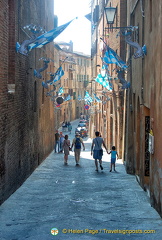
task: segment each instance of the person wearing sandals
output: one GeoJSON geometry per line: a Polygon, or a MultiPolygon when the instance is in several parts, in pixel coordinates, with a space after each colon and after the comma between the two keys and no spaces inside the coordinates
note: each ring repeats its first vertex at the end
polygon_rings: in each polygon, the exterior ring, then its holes
{"type": "Polygon", "coordinates": [[[95,132],[96,138],[93,139],[91,149],[91,156],[93,153],[93,157],[95,160],[96,171],[98,172],[98,159],[99,161],[99,162],[101,170],[103,170],[102,161],[103,151],[102,146],[103,144],[103,146],[106,150],[107,154],[108,152],[108,151],[104,141],[102,137],[100,137],[100,132],[96,131],[98,132],[95,132]]]}
{"type": "Polygon", "coordinates": [[[64,165],[65,165],[69,164],[67,163],[68,159],[69,152],[70,146],[70,140],[68,140],[68,135],[65,135],[65,140],[63,142],[64,158],[64,165]]]}

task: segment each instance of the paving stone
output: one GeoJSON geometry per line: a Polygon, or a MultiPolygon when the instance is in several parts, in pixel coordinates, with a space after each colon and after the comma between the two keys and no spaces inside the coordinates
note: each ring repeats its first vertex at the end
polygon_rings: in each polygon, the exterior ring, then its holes
{"type": "MultiPolygon", "coordinates": [[[[64,240],[93,239],[97,240],[104,239],[132,239],[153,240],[162,239],[162,220],[157,212],[151,207],[148,196],[139,185],[136,180],[135,176],[126,174],[125,168],[121,160],[118,160],[116,165],[117,173],[113,172],[109,172],[110,162],[110,156],[104,152],[103,161],[104,171],[95,172],[94,160],[90,154],[91,138],[84,139],[86,151],[81,153],[80,167],[75,166],[74,155],[71,151],[68,162],[68,166],[64,166],[63,154],[57,154],[52,152],[45,160],[16,192],[0,206],[0,240],[64,240]],[[59,234],[54,236],[51,233],[51,228],[58,228],[59,234]],[[146,230],[155,230],[155,233],[141,233],[146,230]],[[132,230],[132,232],[123,232],[126,230],[132,230]],[[136,229],[139,233],[133,233],[136,229]],[[110,230],[115,231],[110,234],[110,230]]],[[[69,135],[71,141],[74,136],[74,131],[78,121],[74,121],[72,134],[69,135]]]]}

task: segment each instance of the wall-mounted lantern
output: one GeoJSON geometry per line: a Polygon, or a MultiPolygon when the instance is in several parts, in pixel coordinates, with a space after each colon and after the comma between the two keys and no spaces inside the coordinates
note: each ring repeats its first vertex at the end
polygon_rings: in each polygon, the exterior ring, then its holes
{"type": "Polygon", "coordinates": [[[106,6],[105,11],[107,22],[109,24],[114,24],[114,21],[117,8],[111,7],[107,7],[106,6]]]}
{"type": "MultiPolygon", "coordinates": [[[[134,53],[134,57],[135,59],[138,58],[143,57],[147,54],[147,50],[145,44],[142,48],[137,42],[133,42],[132,39],[132,32],[138,30],[138,26],[134,26],[118,27],[114,27],[112,26],[104,29],[124,29],[120,32],[124,37],[125,35],[125,39],[126,43],[133,47],[137,49],[138,50],[134,53]]],[[[114,24],[114,22],[115,16],[117,12],[117,8],[111,7],[107,7],[106,9],[105,7],[105,11],[107,22],[107,24],[114,24]]],[[[118,32],[117,37],[119,34],[118,32]]]]}

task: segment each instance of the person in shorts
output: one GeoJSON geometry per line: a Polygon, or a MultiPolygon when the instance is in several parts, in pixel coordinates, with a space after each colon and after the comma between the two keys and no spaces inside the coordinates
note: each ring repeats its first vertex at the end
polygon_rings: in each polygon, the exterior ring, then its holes
{"type": "Polygon", "coordinates": [[[112,172],[112,167],[114,167],[114,171],[116,171],[115,166],[116,158],[118,158],[118,154],[116,150],[115,146],[112,146],[112,150],[108,153],[111,154],[111,159],[110,172],[112,172]]]}
{"type": "Polygon", "coordinates": [[[74,152],[75,156],[76,166],[80,166],[79,165],[81,150],[81,145],[83,146],[83,150],[85,150],[85,146],[81,137],[80,138],[80,134],[77,132],[76,131],[76,136],[73,140],[71,148],[72,149],[74,145],[74,152]]]}
{"type": "Polygon", "coordinates": [[[95,160],[96,171],[98,172],[98,159],[99,161],[99,162],[101,170],[103,170],[102,161],[103,152],[102,145],[103,145],[107,152],[108,154],[108,151],[104,141],[102,137],[100,137],[100,132],[96,131],[98,132],[95,132],[96,138],[93,139],[91,149],[91,156],[93,153],[93,157],[95,160]]]}

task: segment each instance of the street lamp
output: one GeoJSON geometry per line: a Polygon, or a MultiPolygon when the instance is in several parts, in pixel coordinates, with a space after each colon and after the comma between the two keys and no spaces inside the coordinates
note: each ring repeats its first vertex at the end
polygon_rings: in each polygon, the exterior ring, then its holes
{"type": "Polygon", "coordinates": [[[114,24],[114,21],[117,8],[111,7],[107,7],[106,6],[105,11],[107,22],[109,24],[114,24]]]}
{"type": "MultiPolygon", "coordinates": [[[[117,12],[117,8],[115,7],[106,7],[104,8],[106,16],[107,24],[114,24],[114,22],[115,16],[117,12]]],[[[135,30],[139,28],[136,26],[121,27],[113,27],[113,26],[109,28],[104,28],[107,29],[121,29],[119,28],[127,29],[131,29],[135,30]]]]}
{"type": "MultiPolygon", "coordinates": [[[[138,26],[134,26],[118,27],[114,27],[112,26],[104,29],[123,29],[117,35],[117,36],[121,33],[125,38],[126,43],[133,47],[137,49],[137,50],[134,54],[134,58],[137,59],[135,58],[143,57],[147,54],[147,50],[145,44],[142,48],[137,42],[133,42],[132,39],[132,32],[136,31],[138,30],[138,26]]],[[[113,7],[108,7],[104,9],[106,10],[105,11],[107,22],[107,24],[114,24],[114,20],[117,10],[117,8],[113,7]]]]}

